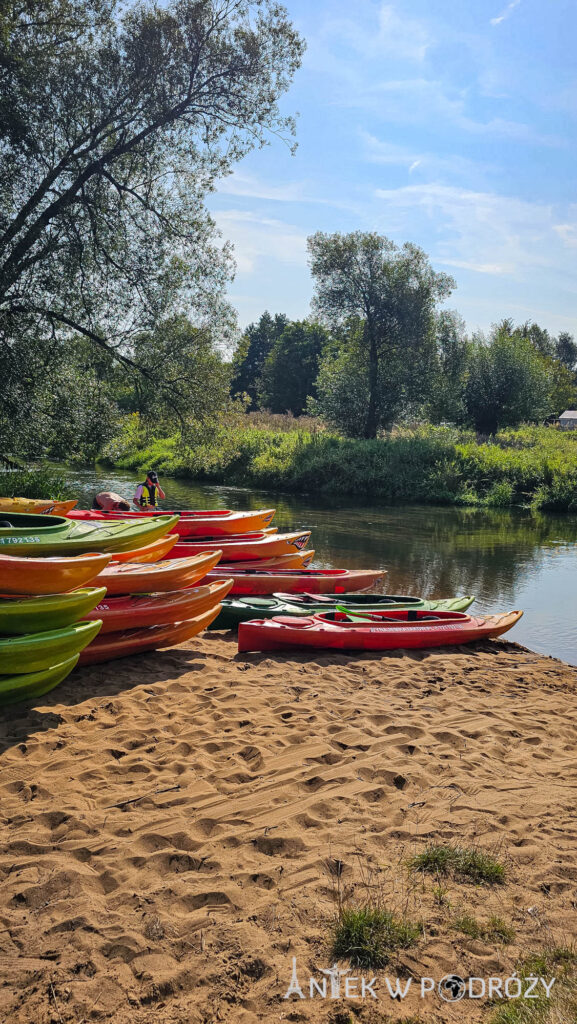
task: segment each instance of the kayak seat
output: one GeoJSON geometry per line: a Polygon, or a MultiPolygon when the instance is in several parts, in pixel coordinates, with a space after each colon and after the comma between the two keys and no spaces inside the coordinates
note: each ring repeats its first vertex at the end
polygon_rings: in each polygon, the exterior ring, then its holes
{"type": "Polygon", "coordinates": [[[271,621],[278,624],[295,628],[304,628],[310,626],[314,623],[314,619],[310,617],[277,616],[274,616],[271,621]]]}

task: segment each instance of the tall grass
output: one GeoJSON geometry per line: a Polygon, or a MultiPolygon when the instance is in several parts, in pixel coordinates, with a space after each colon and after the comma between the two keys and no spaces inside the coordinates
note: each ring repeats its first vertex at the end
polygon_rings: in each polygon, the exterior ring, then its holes
{"type": "Polygon", "coordinates": [[[478,439],[473,432],[454,428],[427,426],[399,429],[379,440],[350,440],[317,428],[318,424],[285,417],[266,417],[266,427],[253,414],[228,424],[222,424],[185,444],[177,436],[160,439],[144,435],[132,416],[126,421],[122,434],[104,450],[104,458],[120,467],[139,469],[152,465],[170,475],[295,492],[354,495],[389,502],[414,502],[501,507],[516,505],[559,511],[577,511],[577,435],[546,427],[527,427],[502,431],[492,438],[478,439]],[[267,422],[282,418],[283,428],[267,422]]]}

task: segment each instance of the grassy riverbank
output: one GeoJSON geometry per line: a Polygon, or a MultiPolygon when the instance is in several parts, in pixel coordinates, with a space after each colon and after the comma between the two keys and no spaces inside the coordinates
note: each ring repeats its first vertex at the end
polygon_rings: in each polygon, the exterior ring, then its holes
{"type": "Polygon", "coordinates": [[[289,429],[255,423],[247,416],[246,423],[219,427],[208,437],[199,438],[198,443],[185,446],[177,436],[158,439],[143,435],[134,421],[127,422],[124,433],[105,449],[105,461],[121,468],[141,469],[153,466],[166,475],[293,492],[347,495],[397,502],[485,505],[493,507],[520,505],[555,511],[577,511],[577,436],[546,427],[527,427],[502,431],[493,438],[479,441],[471,431],[429,426],[398,430],[380,440],[350,440],[315,428],[310,420],[302,430],[297,419],[289,429]]]}

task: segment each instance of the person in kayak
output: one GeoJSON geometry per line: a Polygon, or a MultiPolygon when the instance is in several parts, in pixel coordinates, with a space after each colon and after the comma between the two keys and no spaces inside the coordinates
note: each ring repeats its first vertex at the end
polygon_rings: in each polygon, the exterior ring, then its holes
{"type": "Polygon", "coordinates": [[[130,511],[130,503],[119,495],[114,492],[99,492],[94,498],[91,506],[92,510],[101,511],[130,511]]]}
{"type": "Polygon", "coordinates": [[[138,485],[135,493],[133,499],[134,504],[139,508],[145,509],[158,506],[158,498],[164,500],[166,496],[159,483],[156,471],[148,471],[145,482],[138,485]]]}

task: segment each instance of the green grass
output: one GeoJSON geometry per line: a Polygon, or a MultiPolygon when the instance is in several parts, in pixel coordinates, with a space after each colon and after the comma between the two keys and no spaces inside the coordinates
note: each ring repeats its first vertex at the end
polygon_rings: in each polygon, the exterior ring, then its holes
{"type": "Polygon", "coordinates": [[[336,959],[347,959],[354,966],[382,968],[388,964],[393,953],[398,950],[408,948],[415,943],[420,933],[419,926],[404,919],[397,918],[389,912],[382,909],[366,905],[362,906],[342,908],[334,930],[332,954],[336,959]]]}
{"type": "Polygon", "coordinates": [[[549,982],[555,977],[555,983],[551,991],[551,997],[548,999],[541,985],[537,990],[537,998],[509,1000],[493,1009],[485,1024],[574,1024],[577,1020],[577,982],[576,977],[577,955],[575,950],[569,947],[556,947],[540,953],[528,955],[516,965],[516,973],[522,981],[536,976],[549,982]]]}
{"type": "Polygon", "coordinates": [[[73,490],[64,476],[51,469],[32,469],[30,470],[19,470],[0,473],[0,497],[7,497],[46,498],[58,500],[75,497],[73,490]]]}
{"type": "Polygon", "coordinates": [[[490,885],[503,883],[505,879],[505,867],[491,855],[479,849],[448,845],[432,845],[411,860],[410,865],[413,869],[441,876],[451,876],[459,880],[472,882],[478,884],[485,883],[490,885]]]}
{"type": "Polygon", "coordinates": [[[480,939],[486,941],[497,941],[507,945],[515,940],[515,932],[513,928],[506,923],[503,919],[497,916],[491,916],[486,923],[479,922],[473,917],[468,914],[456,919],[454,923],[455,929],[468,936],[474,939],[480,939]]]}
{"type": "Polygon", "coordinates": [[[186,440],[178,436],[160,437],[145,431],[136,416],[126,417],[120,435],[108,444],[101,457],[116,466],[140,470],[152,464],[166,475],[300,493],[343,494],[393,503],[415,502],[504,508],[514,505],[559,511],[577,511],[577,434],[546,427],[525,427],[501,431],[493,438],[479,440],[471,430],[426,425],[415,428],[400,428],[378,440],[347,439],[322,429],[321,425],[304,418],[280,423],[265,414],[255,414],[221,423],[186,440]]]}

